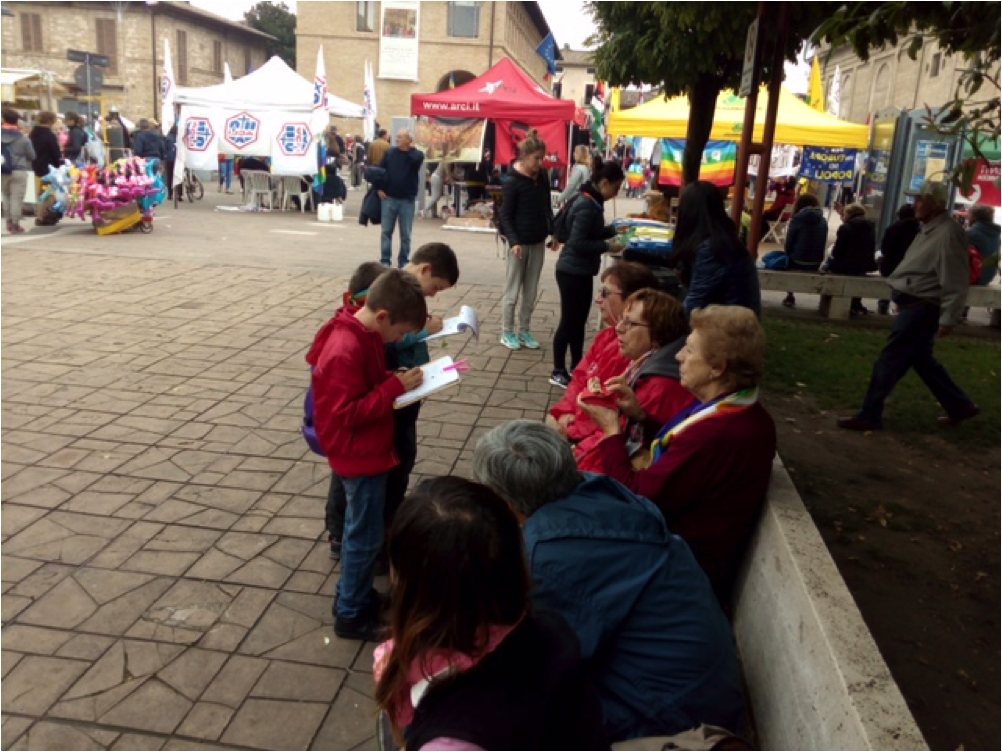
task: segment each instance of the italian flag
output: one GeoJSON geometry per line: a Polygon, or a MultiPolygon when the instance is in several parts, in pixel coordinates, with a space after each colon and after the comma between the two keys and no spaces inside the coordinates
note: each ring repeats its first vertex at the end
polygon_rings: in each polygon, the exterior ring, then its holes
{"type": "Polygon", "coordinates": [[[605,137],[606,133],[604,121],[606,100],[605,89],[602,82],[598,81],[596,85],[589,105],[591,118],[591,125],[592,137],[599,151],[605,151],[605,137]]]}

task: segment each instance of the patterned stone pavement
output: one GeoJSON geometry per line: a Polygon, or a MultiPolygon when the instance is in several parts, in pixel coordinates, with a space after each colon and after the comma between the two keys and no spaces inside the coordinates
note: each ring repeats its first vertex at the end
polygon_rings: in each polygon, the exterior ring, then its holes
{"type": "MultiPolygon", "coordinates": [[[[6,749],[374,749],[371,646],[337,639],[333,633],[330,608],[337,575],[322,538],[328,468],[308,451],[299,433],[302,399],[309,378],[302,356],[346,281],[314,272],[156,259],[57,253],[34,246],[2,251],[2,747],[6,749]]],[[[551,397],[547,351],[512,353],[499,345],[500,287],[463,284],[434,301],[436,311],[455,311],[461,302],[477,308],[484,322],[482,342],[452,338],[435,351],[469,358],[473,369],[461,386],[428,401],[422,412],[417,477],[466,472],[475,441],[490,427],[517,417],[541,418],[551,397]]],[[[556,314],[555,292],[544,288],[534,331],[542,342],[551,336],[556,314]]]]}

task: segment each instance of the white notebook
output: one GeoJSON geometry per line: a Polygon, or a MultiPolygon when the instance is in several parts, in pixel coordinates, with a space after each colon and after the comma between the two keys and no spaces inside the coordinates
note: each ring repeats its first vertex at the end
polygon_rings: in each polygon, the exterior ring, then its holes
{"type": "Polygon", "coordinates": [[[453,364],[453,359],[449,356],[444,356],[421,367],[424,377],[422,384],[415,389],[405,393],[396,399],[394,403],[394,409],[400,409],[423,399],[437,392],[461,381],[458,371],[450,368],[453,364]]]}
{"type": "Polygon", "coordinates": [[[443,328],[439,333],[426,337],[425,341],[429,341],[470,331],[479,343],[479,327],[477,315],[474,309],[469,306],[462,305],[459,315],[443,320],[443,328]]]}

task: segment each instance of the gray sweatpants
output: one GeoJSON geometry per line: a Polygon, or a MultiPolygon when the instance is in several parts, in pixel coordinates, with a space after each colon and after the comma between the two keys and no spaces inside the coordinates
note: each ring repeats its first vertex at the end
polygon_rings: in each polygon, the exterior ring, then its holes
{"type": "Polygon", "coordinates": [[[22,218],[23,206],[27,185],[28,171],[16,170],[11,175],[2,175],[2,200],[7,222],[19,224],[22,218]]]}
{"type": "Polygon", "coordinates": [[[509,250],[506,269],[506,282],[504,294],[503,333],[508,334],[515,333],[514,323],[516,306],[521,294],[521,305],[519,311],[519,326],[518,333],[529,333],[532,315],[537,298],[538,288],[546,250],[544,242],[530,245],[521,244],[522,254],[519,260],[509,250]]]}

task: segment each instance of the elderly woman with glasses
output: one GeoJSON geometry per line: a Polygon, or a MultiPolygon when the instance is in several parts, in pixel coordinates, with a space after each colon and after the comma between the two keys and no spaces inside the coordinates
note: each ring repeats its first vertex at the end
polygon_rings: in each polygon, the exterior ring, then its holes
{"type": "Polygon", "coordinates": [[[605,388],[616,395],[618,410],[579,399],[579,404],[604,434],[597,447],[604,472],[636,493],[651,499],[661,510],[671,530],[686,540],[721,598],[726,602],[748,541],[765,500],[776,444],[776,430],[771,416],[759,402],[759,387],[765,355],[765,334],[755,314],[748,307],[715,305],[693,311],[690,320],[691,332],[677,356],[682,384],[697,400],[666,422],[652,415],[640,404],[633,389],[622,378],[608,381],[605,388]],[[649,465],[638,470],[631,451],[631,437],[624,433],[621,413],[643,427],[645,445],[650,446],[649,465]]]}

